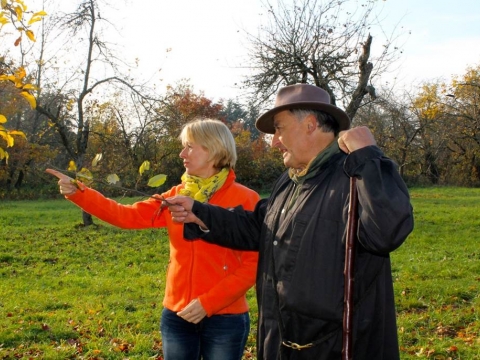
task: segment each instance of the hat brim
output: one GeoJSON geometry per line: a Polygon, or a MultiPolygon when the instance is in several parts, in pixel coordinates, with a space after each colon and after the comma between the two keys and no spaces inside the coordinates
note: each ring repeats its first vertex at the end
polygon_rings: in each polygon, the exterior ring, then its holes
{"type": "Polygon", "coordinates": [[[274,121],[274,116],[278,113],[284,110],[297,109],[310,109],[323,111],[333,116],[339,125],[339,130],[342,131],[350,128],[350,120],[347,114],[342,110],[334,105],[315,102],[299,102],[295,103],[291,103],[273,108],[258,117],[255,123],[256,128],[263,133],[271,134],[275,134],[274,121]]]}

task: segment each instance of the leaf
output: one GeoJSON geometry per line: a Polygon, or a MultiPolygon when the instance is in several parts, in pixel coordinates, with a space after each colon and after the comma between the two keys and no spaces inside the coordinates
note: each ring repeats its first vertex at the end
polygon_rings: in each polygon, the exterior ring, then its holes
{"type": "Polygon", "coordinates": [[[26,136],[24,132],[17,130],[16,130],[9,131],[9,134],[12,135],[16,135],[21,136],[26,139],[26,136]]]}
{"type": "Polygon", "coordinates": [[[76,163],[72,160],[70,160],[69,165],[67,170],[70,171],[76,171],[77,169],[76,163]]]}
{"type": "Polygon", "coordinates": [[[0,149],[2,153],[1,157],[0,158],[1,159],[5,159],[7,166],[8,164],[9,155],[8,152],[3,150],[3,149],[0,148],[0,149]]]}
{"type": "Polygon", "coordinates": [[[5,123],[7,122],[7,118],[5,116],[0,114],[0,123],[5,123]]]}
{"type": "Polygon", "coordinates": [[[33,31],[29,30],[27,30],[26,33],[27,36],[31,41],[36,42],[36,41],[33,31]]]}
{"type": "Polygon", "coordinates": [[[12,135],[20,135],[26,138],[24,133],[20,131],[15,130],[11,131],[7,131],[3,126],[0,126],[0,137],[4,139],[7,143],[7,147],[13,147],[14,143],[14,139],[12,135]]]}
{"type": "Polygon", "coordinates": [[[14,139],[8,132],[4,138],[5,138],[7,142],[7,147],[13,147],[14,143],[14,139]]]}
{"type": "Polygon", "coordinates": [[[23,85],[22,89],[25,90],[38,90],[38,89],[35,85],[31,84],[27,84],[23,85]]]}
{"type": "Polygon", "coordinates": [[[0,137],[4,139],[6,142],[8,137],[8,132],[5,130],[3,126],[0,126],[0,137]]]}
{"type": "Polygon", "coordinates": [[[23,9],[19,6],[17,6],[13,9],[15,10],[18,21],[21,21],[23,18],[23,9]]]}
{"type": "Polygon", "coordinates": [[[97,166],[97,165],[101,160],[103,156],[102,153],[97,153],[94,158],[92,162],[92,166],[94,167],[97,166]]]}
{"type": "Polygon", "coordinates": [[[15,3],[16,1],[19,5],[23,6],[22,7],[24,13],[27,9],[27,6],[25,5],[23,0],[14,0],[15,3]]]}
{"type": "Polygon", "coordinates": [[[26,77],[26,71],[24,67],[19,67],[15,72],[15,77],[20,80],[26,77]]]}
{"type": "Polygon", "coordinates": [[[36,107],[36,101],[35,97],[26,91],[23,91],[19,94],[21,95],[28,101],[32,109],[35,109],[36,107]]]}
{"type": "Polygon", "coordinates": [[[106,180],[108,184],[114,185],[120,181],[119,177],[115,174],[112,174],[108,175],[106,180]]]}
{"type": "Polygon", "coordinates": [[[1,25],[5,25],[10,22],[9,21],[9,20],[2,15],[4,14],[0,14],[0,23],[1,25]]]}
{"type": "Polygon", "coordinates": [[[6,81],[8,80],[14,82],[16,81],[16,77],[13,75],[8,75],[2,74],[4,75],[0,75],[0,81],[6,81]]]}
{"type": "Polygon", "coordinates": [[[456,352],[458,351],[458,347],[454,345],[453,345],[449,347],[447,351],[450,352],[456,352]]]}
{"type": "Polygon", "coordinates": [[[85,188],[85,185],[77,180],[78,179],[72,179],[71,178],[70,183],[74,184],[77,188],[83,192],[84,192],[85,188]]]}
{"type": "Polygon", "coordinates": [[[42,17],[47,15],[47,14],[44,10],[34,13],[28,23],[28,25],[30,25],[34,23],[42,20],[42,17]]]}
{"type": "Polygon", "coordinates": [[[93,176],[91,172],[87,169],[86,168],[82,168],[79,172],[76,173],[76,178],[84,183],[85,185],[90,186],[93,181],[93,176]]]}
{"type": "Polygon", "coordinates": [[[149,170],[150,168],[150,162],[147,160],[145,160],[141,165],[139,168],[139,172],[141,176],[144,172],[149,170]]]}
{"type": "Polygon", "coordinates": [[[167,178],[167,175],[161,174],[159,174],[149,179],[148,183],[147,185],[151,187],[158,187],[164,184],[167,178]]]}
{"type": "Polygon", "coordinates": [[[37,12],[32,15],[32,17],[40,16],[41,17],[46,16],[47,14],[44,10],[40,10],[42,11],[37,12]]]}
{"type": "Polygon", "coordinates": [[[42,20],[42,18],[40,17],[33,17],[29,20],[28,25],[30,25],[34,23],[42,20]]]}

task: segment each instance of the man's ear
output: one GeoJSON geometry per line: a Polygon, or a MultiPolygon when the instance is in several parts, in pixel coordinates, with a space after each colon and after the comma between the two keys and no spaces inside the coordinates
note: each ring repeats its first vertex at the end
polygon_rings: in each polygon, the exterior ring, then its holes
{"type": "Polygon", "coordinates": [[[309,134],[316,130],[318,126],[317,120],[315,116],[312,114],[309,115],[303,120],[307,122],[307,129],[309,134]]]}

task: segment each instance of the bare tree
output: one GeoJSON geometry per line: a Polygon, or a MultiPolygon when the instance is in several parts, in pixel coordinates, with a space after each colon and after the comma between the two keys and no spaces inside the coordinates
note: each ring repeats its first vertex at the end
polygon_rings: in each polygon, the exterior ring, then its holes
{"type": "MultiPolygon", "coordinates": [[[[100,6],[101,0],[82,0],[74,12],[63,14],[57,18],[59,34],[65,33],[63,45],[69,49],[64,56],[75,65],[72,71],[63,73],[64,82],[54,81],[50,78],[48,87],[49,96],[41,96],[37,101],[36,111],[48,118],[59,136],[60,140],[70,159],[74,160],[78,169],[85,166],[92,115],[87,110],[94,108],[93,104],[102,96],[106,96],[116,91],[129,92],[131,100],[139,107],[143,107],[147,113],[152,109],[156,99],[145,95],[147,89],[142,85],[134,85],[135,79],[123,74],[129,73],[124,68],[128,66],[112,49],[112,45],[102,40],[103,28],[99,23],[106,23],[112,26],[100,13],[100,6]]],[[[89,225],[93,223],[90,214],[83,213],[84,225],[89,225]]],[[[44,61],[39,61],[38,76],[40,82],[41,67],[44,61]]],[[[51,62],[58,62],[62,59],[54,58],[51,62]]],[[[38,87],[43,88],[41,82],[38,87]]]]}
{"type": "Polygon", "coordinates": [[[412,110],[411,99],[412,95],[406,92],[401,96],[397,96],[392,92],[380,87],[379,91],[383,94],[375,102],[366,104],[359,109],[356,116],[356,126],[363,125],[368,126],[374,135],[378,146],[391,158],[397,163],[401,176],[408,182],[417,181],[417,169],[422,160],[419,160],[418,137],[421,130],[421,125],[416,115],[412,110]]]}
{"type": "Polygon", "coordinates": [[[443,85],[438,94],[438,102],[444,113],[445,123],[448,127],[448,148],[450,152],[451,164],[448,168],[451,172],[449,179],[454,179],[456,184],[472,186],[479,186],[480,182],[480,64],[475,67],[468,67],[463,75],[452,78],[451,83],[443,85]]]}
{"type": "Polygon", "coordinates": [[[342,102],[348,115],[353,119],[365,96],[370,94],[370,99],[376,99],[375,89],[371,82],[375,75],[382,74],[402,51],[392,43],[399,38],[385,37],[380,53],[374,58],[370,55],[373,39],[370,31],[373,26],[380,28],[380,21],[374,10],[377,1],[370,0],[354,2],[347,0],[295,0],[291,2],[279,0],[276,8],[267,1],[266,5],[269,22],[260,28],[258,36],[248,34],[251,45],[249,57],[252,65],[253,75],[247,77],[243,84],[260,103],[268,99],[282,86],[298,83],[310,83],[327,91],[330,95],[332,104],[342,102]]]}

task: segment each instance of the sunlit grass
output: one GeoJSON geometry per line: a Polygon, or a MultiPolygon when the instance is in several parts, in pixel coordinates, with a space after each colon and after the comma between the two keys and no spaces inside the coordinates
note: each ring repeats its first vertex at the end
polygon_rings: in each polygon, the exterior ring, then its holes
{"type": "MultiPolygon", "coordinates": [[[[114,228],[97,220],[96,226],[86,229],[80,226],[81,214],[78,208],[63,199],[58,200],[7,202],[0,203],[0,359],[32,358],[55,359],[161,359],[159,323],[168,255],[168,241],[164,230],[127,231],[114,228]]],[[[480,189],[452,188],[411,189],[415,218],[415,229],[405,244],[391,255],[402,359],[480,359],[480,321],[479,317],[480,301],[480,189]]],[[[245,358],[254,359],[257,314],[253,288],[249,293],[252,322],[245,358]]]]}
{"type": "Polygon", "coordinates": [[[429,358],[434,359],[480,359],[480,325],[478,311],[480,307],[480,249],[479,245],[480,237],[480,189],[454,188],[411,189],[411,194],[415,215],[415,229],[405,244],[392,254],[393,272],[398,318],[399,335],[403,359],[429,358]]]}
{"type": "Polygon", "coordinates": [[[168,261],[168,243],[165,230],[124,231],[96,221],[98,225],[86,229],[80,226],[81,214],[78,208],[64,200],[51,201],[3,203],[0,207],[0,291],[0,358],[17,358],[20,354],[48,359],[87,358],[119,359],[127,357],[141,359],[161,355],[160,337],[158,329],[166,268],[168,261]]]}

